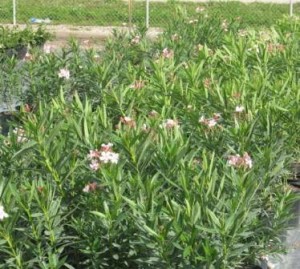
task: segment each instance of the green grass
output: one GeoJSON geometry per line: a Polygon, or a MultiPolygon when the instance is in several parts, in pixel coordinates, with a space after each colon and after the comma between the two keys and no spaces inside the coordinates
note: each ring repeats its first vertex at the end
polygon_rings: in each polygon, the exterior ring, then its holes
{"type": "MultiPolygon", "coordinates": [[[[75,0],[69,0],[65,1],[61,0],[44,1],[40,0],[18,1],[17,18],[18,23],[26,23],[31,17],[44,18],[50,18],[54,24],[93,25],[107,26],[108,25],[117,26],[128,22],[128,7],[127,3],[119,1],[75,0]]],[[[164,26],[171,18],[177,5],[184,6],[192,17],[195,12],[195,8],[200,5],[205,6],[208,13],[214,16],[217,15],[228,19],[232,18],[241,17],[244,23],[250,26],[271,26],[276,20],[289,13],[289,4],[267,4],[259,3],[245,4],[237,2],[199,4],[201,3],[181,3],[167,2],[165,3],[150,3],[150,22],[151,26],[164,26]]],[[[0,22],[7,23],[12,22],[12,11],[11,0],[2,0],[0,4],[0,22]]],[[[139,24],[143,24],[145,20],[145,2],[135,2],[133,5],[133,23],[139,24]]],[[[295,4],[294,9],[295,15],[300,14],[300,4],[295,4]]]]}

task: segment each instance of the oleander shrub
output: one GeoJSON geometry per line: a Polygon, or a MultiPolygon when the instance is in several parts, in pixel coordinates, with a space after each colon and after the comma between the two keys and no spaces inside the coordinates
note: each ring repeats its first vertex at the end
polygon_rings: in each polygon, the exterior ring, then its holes
{"type": "Polygon", "coordinates": [[[93,49],[83,50],[74,42],[60,51],[32,51],[29,58],[21,63],[14,59],[7,61],[1,75],[10,79],[2,80],[1,94],[17,96],[22,104],[19,112],[15,112],[8,135],[0,137],[0,203],[0,268],[225,268],[243,268],[257,263],[262,256],[281,253],[284,249],[281,235],[287,229],[291,206],[297,197],[286,182],[290,175],[289,165],[299,159],[299,65],[298,20],[285,19],[270,29],[259,30],[244,29],[239,21],[226,21],[215,18],[207,18],[203,12],[193,14],[192,18],[180,10],[178,16],[158,39],[149,41],[144,30],[125,33],[115,32],[103,51],[93,49]]]}

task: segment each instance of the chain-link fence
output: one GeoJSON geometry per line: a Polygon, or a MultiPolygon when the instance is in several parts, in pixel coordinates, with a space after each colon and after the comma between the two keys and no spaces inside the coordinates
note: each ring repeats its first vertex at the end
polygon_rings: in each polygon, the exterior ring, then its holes
{"type": "Polygon", "coordinates": [[[134,24],[143,25],[147,24],[147,17],[150,26],[164,26],[173,15],[178,4],[183,7],[192,15],[198,6],[203,6],[209,14],[220,16],[228,19],[237,17],[241,17],[251,25],[264,25],[268,26],[282,16],[287,15],[292,11],[295,15],[300,14],[300,0],[260,0],[263,1],[268,1],[273,3],[255,3],[247,4],[241,2],[252,2],[252,0],[240,0],[240,2],[214,2],[210,1],[203,3],[203,0],[199,0],[186,2],[178,2],[175,0],[159,0],[156,2],[151,1],[147,4],[147,0],[46,0],[0,0],[0,23],[22,23],[39,22],[43,21],[47,23],[56,24],[81,25],[118,26],[130,23],[134,24]],[[294,6],[289,5],[294,2],[294,6]],[[147,13],[147,5],[149,8],[147,13]]]}

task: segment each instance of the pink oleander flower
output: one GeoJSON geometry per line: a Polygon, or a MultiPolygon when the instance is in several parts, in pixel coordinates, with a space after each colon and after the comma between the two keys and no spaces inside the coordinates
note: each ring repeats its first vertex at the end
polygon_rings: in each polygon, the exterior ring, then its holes
{"type": "Polygon", "coordinates": [[[258,44],[254,44],[251,48],[248,48],[249,53],[250,52],[255,51],[257,53],[259,53],[260,49],[258,44]]]}
{"type": "Polygon", "coordinates": [[[236,106],[235,111],[236,113],[240,113],[244,112],[245,109],[244,106],[236,106]]]}
{"type": "Polygon", "coordinates": [[[197,7],[195,11],[197,12],[195,13],[203,13],[201,12],[205,11],[205,7],[201,6],[197,7]]]}
{"type": "Polygon", "coordinates": [[[188,111],[192,111],[193,110],[193,106],[189,104],[189,106],[188,104],[186,108],[188,111]]]}
{"type": "Polygon", "coordinates": [[[96,171],[100,168],[100,164],[99,160],[95,159],[91,160],[91,161],[90,165],[89,165],[92,170],[96,171]]]}
{"type": "Polygon", "coordinates": [[[168,59],[173,57],[174,55],[174,51],[172,50],[167,49],[169,48],[164,48],[162,52],[162,54],[163,58],[167,58],[168,59]]]}
{"type": "Polygon", "coordinates": [[[281,44],[279,44],[269,43],[267,46],[267,48],[268,52],[273,53],[279,52],[283,52],[285,50],[285,46],[281,44]]]}
{"type": "Polygon", "coordinates": [[[112,151],[112,148],[113,144],[111,143],[107,143],[109,144],[101,144],[101,148],[100,151],[104,152],[108,152],[112,151]]]}
{"type": "Polygon", "coordinates": [[[144,123],[141,128],[141,131],[146,133],[150,131],[151,130],[149,126],[148,125],[144,123]]]}
{"type": "Polygon", "coordinates": [[[135,45],[140,43],[141,37],[138,35],[137,35],[131,40],[131,44],[135,45]]]}
{"type": "Polygon", "coordinates": [[[219,121],[221,118],[221,113],[215,113],[213,114],[213,118],[215,121],[219,121]]]}
{"type": "Polygon", "coordinates": [[[207,78],[203,80],[203,84],[206,89],[210,89],[212,84],[212,80],[209,78],[207,78]]]}
{"type": "Polygon", "coordinates": [[[198,44],[196,47],[198,51],[202,51],[204,48],[205,47],[201,44],[198,44]]]}
{"type": "Polygon", "coordinates": [[[91,161],[89,165],[92,170],[96,171],[100,168],[101,164],[106,164],[110,163],[113,164],[117,164],[119,160],[119,155],[120,154],[113,152],[112,148],[113,144],[111,143],[107,143],[109,144],[102,144],[100,149],[98,150],[90,150],[89,154],[87,156],[90,161],[91,161]]]}
{"type": "Polygon", "coordinates": [[[95,54],[93,57],[94,60],[99,60],[100,59],[100,55],[99,54],[95,54]]]}
{"type": "Polygon", "coordinates": [[[24,60],[27,61],[32,61],[33,59],[33,55],[28,52],[27,51],[24,57],[24,60]]]}
{"type": "Polygon", "coordinates": [[[176,127],[177,127],[181,126],[179,125],[177,120],[169,119],[165,120],[160,126],[161,128],[172,129],[176,127]]]}
{"type": "Polygon", "coordinates": [[[226,33],[228,30],[228,24],[227,20],[223,20],[222,25],[221,23],[221,27],[226,33]]]}
{"type": "Polygon", "coordinates": [[[239,154],[235,155],[231,155],[228,157],[228,161],[227,162],[229,166],[238,166],[240,162],[240,160],[241,158],[239,154]]]}
{"type": "Polygon", "coordinates": [[[89,154],[88,155],[88,159],[99,158],[100,154],[100,151],[96,150],[90,150],[89,154]]]}
{"type": "Polygon", "coordinates": [[[248,31],[244,29],[240,29],[238,32],[238,34],[240,37],[244,37],[248,35],[248,31]]]}
{"type": "Polygon", "coordinates": [[[204,124],[202,125],[206,126],[211,129],[217,125],[219,120],[220,120],[221,116],[221,114],[219,113],[214,113],[213,116],[213,118],[206,118],[203,116],[201,116],[200,120],[199,118],[199,123],[204,124]]]}
{"type": "Polygon", "coordinates": [[[120,118],[120,122],[124,124],[125,125],[130,126],[128,127],[134,128],[136,126],[136,122],[130,117],[129,116],[125,116],[120,118]]]}
{"type": "Polygon", "coordinates": [[[150,118],[154,118],[158,116],[158,112],[154,110],[150,111],[148,115],[150,118]]]}
{"type": "Polygon", "coordinates": [[[253,167],[253,162],[251,158],[247,152],[245,153],[244,153],[243,157],[244,165],[250,169],[253,167]]]}
{"type": "Polygon", "coordinates": [[[198,122],[201,123],[205,124],[206,122],[206,120],[204,116],[201,116],[198,122]]]}
{"type": "Polygon", "coordinates": [[[3,219],[9,217],[9,216],[4,210],[4,208],[1,204],[0,207],[0,221],[5,220],[3,219]]]}
{"type": "Polygon", "coordinates": [[[251,169],[253,166],[253,162],[251,158],[247,152],[245,152],[243,156],[241,156],[238,154],[234,155],[230,155],[228,158],[227,164],[230,166],[238,168],[246,168],[251,169]]]}
{"type": "Polygon", "coordinates": [[[187,63],[185,62],[183,62],[182,65],[185,69],[188,69],[189,67],[187,63]]]}
{"type": "Polygon", "coordinates": [[[187,23],[191,24],[194,24],[198,22],[198,20],[196,19],[192,20],[191,20],[187,23]]]}
{"type": "Polygon", "coordinates": [[[108,164],[107,163],[117,164],[119,160],[119,154],[113,152],[107,151],[103,151],[100,156],[99,159],[101,162],[102,163],[108,164]]]}
{"type": "Polygon", "coordinates": [[[33,107],[29,104],[25,103],[27,104],[24,104],[24,112],[27,112],[28,113],[32,111],[33,107]]]}
{"type": "Polygon", "coordinates": [[[58,74],[59,78],[63,78],[67,80],[70,78],[70,73],[68,69],[64,68],[60,69],[58,74]]]}
{"type": "Polygon", "coordinates": [[[217,125],[217,121],[214,119],[209,119],[207,122],[207,126],[210,128],[212,128],[217,125]]]}
{"type": "Polygon", "coordinates": [[[181,36],[180,36],[176,33],[172,35],[171,38],[172,41],[179,41],[177,40],[181,39],[181,36]]]}
{"type": "Polygon", "coordinates": [[[83,189],[82,191],[87,193],[92,192],[97,190],[98,186],[96,182],[91,182],[93,183],[88,183],[83,189]]]}
{"type": "Polygon", "coordinates": [[[142,89],[145,85],[145,81],[143,80],[137,80],[135,81],[134,82],[134,83],[130,85],[130,88],[137,90],[138,90],[142,89]]]}

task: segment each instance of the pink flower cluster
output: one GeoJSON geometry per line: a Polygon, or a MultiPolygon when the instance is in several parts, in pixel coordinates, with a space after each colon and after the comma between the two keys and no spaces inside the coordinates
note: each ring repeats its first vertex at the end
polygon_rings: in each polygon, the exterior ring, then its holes
{"type": "Polygon", "coordinates": [[[181,36],[180,36],[176,33],[172,35],[171,38],[172,41],[179,41],[177,40],[181,39],[181,36]]]}
{"type": "Polygon", "coordinates": [[[245,152],[243,156],[238,155],[240,154],[234,155],[230,155],[228,158],[228,165],[233,167],[240,168],[247,168],[251,169],[253,165],[252,159],[251,158],[247,152],[245,152]]]}
{"type": "Polygon", "coordinates": [[[133,84],[130,85],[130,88],[137,90],[138,90],[142,89],[145,85],[145,81],[143,80],[135,80],[133,84]]]}
{"type": "Polygon", "coordinates": [[[24,60],[27,61],[32,61],[34,59],[33,55],[28,52],[27,51],[24,57],[24,60]]]}
{"type": "Polygon", "coordinates": [[[131,40],[131,44],[135,45],[140,43],[141,37],[138,35],[137,35],[131,40]]]}
{"type": "Polygon", "coordinates": [[[120,122],[125,125],[131,127],[129,128],[133,128],[136,127],[136,123],[135,120],[128,116],[123,116],[125,117],[120,117],[120,122]]]}
{"type": "Polygon", "coordinates": [[[70,73],[68,69],[64,68],[63,68],[59,70],[58,76],[59,78],[63,78],[67,80],[70,78],[70,73]]]}
{"type": "Polygon", "coordinates": [[[93,192],[97,190],[98,186],[96,182],[91,182],[93,183],[89,183],[86,185],[85,186],[83,189],[83,192],[90,193],[88,192],[93,192]]]}
{"type": "Polygon", "coordinates": [[[223,20],[221,26],[221,27],[226,33],[228,30],[228,24],[227,20],[223,20]]]}
{"type": "Polygon", "coordinates": [[[4,208],[1,204],[0,207],[0,221],[4,220],[5,217],[6,219],[9,215],[4,211],[4,208]]]}
{"type": "Polygon", "coordinates": [[[90,167],[92,170],[97,171],[100,167],[101,164],[106,164],[110,163],[113,164],[117,164],[119,160],[119,154],[112,151],[112,148],[113,144],[111,143],[107,143],[109,144],[102,144],[100,150],[90,150],[89,154],[88,155],[88,159],[91,160],[90,167]]]}
{"type": "Polygon", "coordinates": [[[189,20],[189,22],[187,23],[191,24],[195,24],[199,21],[196,19],[192,19],[194,20],[189,20]]]}
{"type": "Polygon", "coordinates": [[[180,126],[178,122],[178,120],[168,119],[164,121],[160,126],[161,128],[172,129],[180,126]]]}
{"type": "Polygon", "coordinates": [[[197,12],[195,13],[201,13],[205,11],[205,7],[201,6],[198,6],[195,11],[197,12]]]}
{"type": "Polygon", "coordinates": [[[206,118],[203,116],[199,119],[199,123],[200,123],[208,127],[208,128],[212,128],[216,126],[221,117],[220,113],[214,113],[212,118],[206,118]]]}
{"type": "Polygon", "coordinates": [[[275,44],[269,43],[267,46],[267,51],[271,53],[278,52],[276,51],[280,52],[283,52],[285,50],[285,46],[282,44],[275,44]]]}
{"type": "Polygon", "coordinates": [[[172,50],[167,49],[169,48],[164,48],[162,52],[162,56],[163,58],[167,58],[168,59],[173,57],[174,55],[174,51],[172,50]]]}
{"type": "Polygon", "coordinates": [[[236,113],[240,113],[244,112],[245,109],[244,106],[236,106],[235,111],[236,113]]]}
{"type": "Polygon", "coordinates": [[[148,113],[148,117],[152,118],[156,118],[159,114],[157,111],[153,110],[152,110],[148,113]]]}

